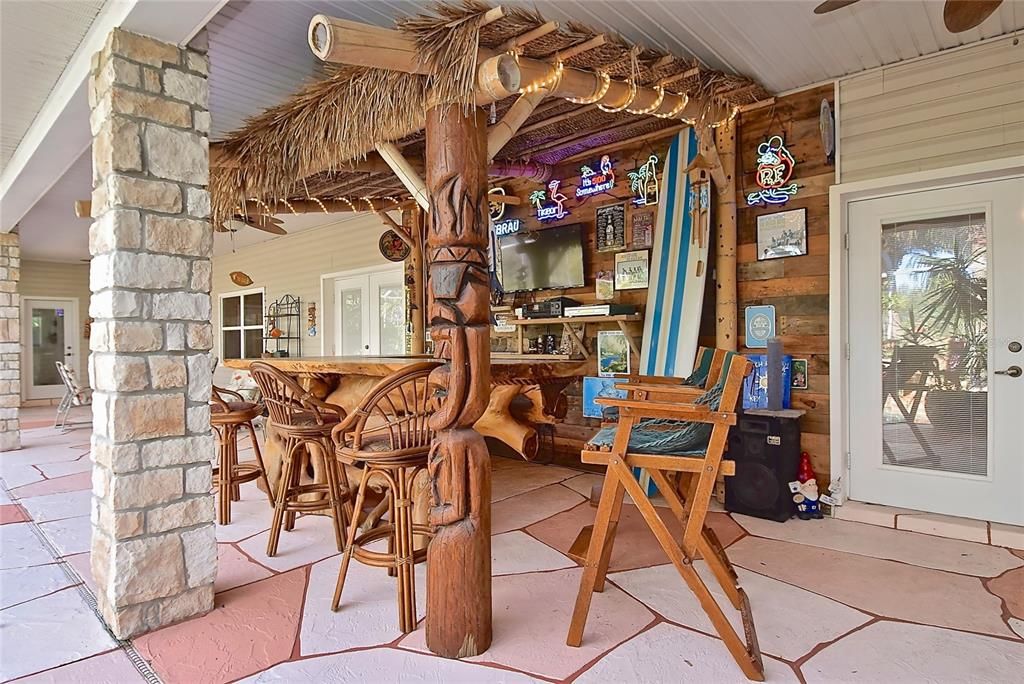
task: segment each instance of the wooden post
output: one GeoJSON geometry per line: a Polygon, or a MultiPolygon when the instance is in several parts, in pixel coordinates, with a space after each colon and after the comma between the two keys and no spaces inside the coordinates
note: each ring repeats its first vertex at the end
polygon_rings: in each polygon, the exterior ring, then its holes
{"type": "Polygon", "coordinates": [[[424,214],[420,207],[416,206],[403,212],[403,223],[409,232],[412,243],[411,251],[407,261],[407,282],[410,290],[409,305],[409,318],[411,322],[411,337],[410,354],[422,354],[424,350],[424,314],[425,286],[423,260],[424,214]]]}
{"type": "Polygon", "coordinates": [[[432,500],[428,518],[436,533],[428,547],[426,645],[432,652],[448,658],[475,657],[489,648],[492,635],[491,610],[490,513],[491,479],[489,454],[483,437],[472,428],[489,404],[490,372],[486,121],[481,111],[450,104],[428,110],[426,122],[426,167],[431,210],[427,246],[429,295],[428,311],[435,356],[447,362],[431,373],[431,384],[438,388],[442,404],[429,423],[436,433],[429,460],[432,500]]]}
{"type": "Polygon", "coordinates": [[[736,171],[736,152],[737,122],[733,119],[714,130],[714,145],[717,149],[723,182],[716,187],[716,216],[717,232],[716,255],[716,347],[735,352],[738,346],[737,323],[737,256],[736,171]]]}

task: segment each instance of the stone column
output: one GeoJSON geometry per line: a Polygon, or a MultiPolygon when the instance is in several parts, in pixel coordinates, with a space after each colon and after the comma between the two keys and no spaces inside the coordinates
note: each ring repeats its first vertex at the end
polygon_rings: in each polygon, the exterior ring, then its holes
{"type": "Polygon", "coordinates": [[[20,449],[19,407],[20,403],[20,304],[18,290],[20,268],[20,257],[19,236],[15,233],[0,233],[0,452],[20,449]]]}
{"type": "Polygon", "coordinates": [[[90,80],[94,181],[92,200],[94,222],[90,230],[92,315],[90,370],[93,389],[93,505],[92,568],[102,615],[118,637],[124,638],[209,611],[213,606],[213,583],[218,565],[210,471],[215,448],[209,425],[212,332],[210,299],[212,235],[207,187],[209,174],[207,57],[203,54],[116,29],[95,57],[90,80]]]}

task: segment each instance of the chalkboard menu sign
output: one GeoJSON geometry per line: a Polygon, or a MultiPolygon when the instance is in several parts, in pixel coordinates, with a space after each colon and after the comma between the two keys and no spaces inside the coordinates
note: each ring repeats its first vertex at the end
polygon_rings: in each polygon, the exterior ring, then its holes
{"type": "Polygon", "coordinates": [[[612,251],[625,249],[625,203],[607,205],[596,209],[597,251],[612,251]]]}

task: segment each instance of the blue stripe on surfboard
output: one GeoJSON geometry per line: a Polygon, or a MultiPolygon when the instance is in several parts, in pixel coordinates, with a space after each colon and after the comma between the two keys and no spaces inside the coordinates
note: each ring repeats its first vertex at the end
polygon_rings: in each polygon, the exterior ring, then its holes
{"type": "MultiPolygon", "coordinates": [[[[683,221],[680,248],[677,263],[675,295],[672,302],[672,310],[667,347],[668,351],[664,375],[675,376],[676,361],[678,358],[678,347],[680,328],[680,321],[683,311],[685,289],[690,275],[689,263],[689,253],[692,240],[692,233],[695,228],[692,224],[692,210],[690,206],[690,181],[688,175],[684,179],[683,192],[684,204],[682,217],[683,221]]],[[[687,157],[685,163],[687,168],[696,155],[697,145],[692,127],[688,132],[687,157]]]]}
{"type": "Polygon", "coordinates": [[[660,232],[660,242],[657,289],[649,342],[650,348],[646,374],[657,374],[656,366],[659,347],[662,309],[664,304],[665,288],[669,255],[671,251],[672,227],[674,220],[675,201],[678,166],[677,160],[680,154],[681,136],[677,134],[674,138],[668,154],[668,176],[667,180],[668,194],[666,205],[666,220],[657,228],[660,232]]]}

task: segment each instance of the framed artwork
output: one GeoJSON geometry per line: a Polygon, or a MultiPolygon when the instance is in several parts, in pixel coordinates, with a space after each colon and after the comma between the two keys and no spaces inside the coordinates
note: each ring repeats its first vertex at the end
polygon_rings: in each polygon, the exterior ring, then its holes
{"type": "Polygon", "coordinates": [[[599,331],[597,343],[598,365],[598,375],[602,377],[609,377],[619,374],[628,374],[630,370],[630,348],[625,333],[621,331],[599,331]]]}
{"type": "Polygon", "coordinates": [[[620,252],[615,255],[615,290],[646,289],[649,285],[649,267],[648,258],[649,254],[647,250],[637,250],[639,251],[620,252]]]}
{"type": "Polygon", "coordinates": [[[602,411],[604,407],[595,403],[596,399],[605,397],[622,398],[626,397],[626,391],[617,387],[621,383],[627,381],[623,378],[583,377],[583,405],[582,412],[584,417],[595,418],[602,418],[602,411]]]}
{"type": "Polygon", "coordinates": [[[609,271],[600,271],[596,274],[595,283],[595,295],[597,300],[609,300],[614,298],[615,285],[613,272],[609,271]]]}
{"type": "Polygon", "coordinates": [[[808,254],[806,216],[806,208],[792,210],[757,216],[757,260],[764,260],[804,255],[808,254]]]}
{"type": "Polygon", "coordinates": [[[382,234],[379,240],[379,248],[382,255],[390,261],[397,262],[403,261],[409,256],[411,249],[409,245],[404,242],[394,230],[390,229],[382,234]]]}
{"type": "Polygon", "coordinates": [[[618,203],[597,208],[596,213],[597,251],[613,251],[625,248],[625,203],[618,203]]]}
{"type": "Polygon", "coordinates": [[[804,390],[808,389],[808,359],[799,359],[793,358],[791,366],[791,389],[797,389],[804,390]]]}
{"type": "Polygon", "coordinates": [[[650,211],[634,211],[631,224],[631,249],[647,249],[653,246],[653,227],[654,213],[650,211]]]}

